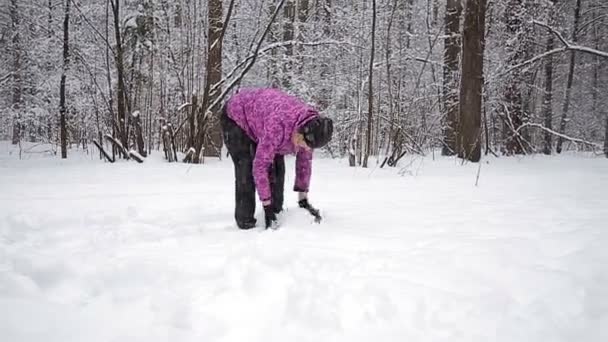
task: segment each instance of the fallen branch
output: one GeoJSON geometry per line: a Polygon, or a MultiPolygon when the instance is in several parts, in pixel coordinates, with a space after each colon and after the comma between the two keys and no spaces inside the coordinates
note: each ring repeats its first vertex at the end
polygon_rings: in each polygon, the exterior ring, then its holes
{"type": "Polygon", "coordinates": [[[126,158],[124,159],[130,159],[129,154],[125,147],[122,145],[123,144],[111,135],[110,134],[106,134],[105,136],[106,140],[107,140],[118,149],[121,154],[126,158]]]}
{"type": "Polygon", "coordinates": [[[99,143],[95,140],[93,140],[94,145],[96,146],[108,162],[113,163],[115,162],[114,158],[111,157],[104,149],[101,145],[100,143],[99,143]]]}
{"type": "Polygon", "coordinates": [[[129,151],[129,156],[133,159],[139,163],[143,163],[145,159],[143,156],[133,149],[129,151]]]}

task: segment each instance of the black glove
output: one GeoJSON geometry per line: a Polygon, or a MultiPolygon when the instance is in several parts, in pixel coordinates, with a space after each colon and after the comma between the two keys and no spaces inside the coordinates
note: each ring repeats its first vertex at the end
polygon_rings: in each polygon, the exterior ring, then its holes
{"type": "Polygon", "coordinates": [[[272,228],[278,224],[277,218],[275,212],[274,207],[271,203],[271,205],[264,206],[265,220],[265,229],[272,228]]]}
{"type": "Polygon", "coordinates": [[[309,203],[307,197],[303,199],[299,200],[298,204],[300,208],[303,208],[307,210],[311,215],[315,217],[315,221],[316,223],[320,223],[322,219],[318,209],[315,208],[309,203]]]}

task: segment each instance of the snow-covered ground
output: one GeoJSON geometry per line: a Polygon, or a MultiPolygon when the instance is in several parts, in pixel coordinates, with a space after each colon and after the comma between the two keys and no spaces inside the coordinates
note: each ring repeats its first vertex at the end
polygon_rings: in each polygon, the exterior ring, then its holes
{"type": "MultiPolygon", "coordinates": [[[[233,184],[231,161],[213,161],[201,166],[164,163],[157,152],[143,164],[122,161],[112,165],[73,151],[67,162],[32,150],[20,156],[5,142],[0,143],[0,341],[24,341],[265,341],[608,341],[608,159],[580,155],[489,159],[481,164],[479,186],[475,187],[478,165],[462,165],[453,158],[417,158],[402,161],[403,170],[349,168],[342,161],[315,160],[310,202],[321,209],[325,219],[319,226],[295,204],[296,196],[290,191],[285,194],[288,208],[279,231],[239,231],[233,222],[233,184]]],[[[292,188],[293,160],[289,161],[286,189],[292,188]]]]}

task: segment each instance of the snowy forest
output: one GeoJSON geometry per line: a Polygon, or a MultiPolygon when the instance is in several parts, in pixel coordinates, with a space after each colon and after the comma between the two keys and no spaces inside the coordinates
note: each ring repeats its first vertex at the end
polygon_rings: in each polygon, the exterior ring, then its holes
{"type": "Polygon", "coordinates": [[[349,157],[351,166],[367,164],[368,156],[375,156],[381,165],[395,166],[406,153],[425,155],[439,148],[444,155],[456,154],[476,162],[481,155],[552,154],[570,150],[608,154],[608,97],[602,96],[608,92],[608,5],[602,0],[515,0],[495,1],[383,0],[361,1],[325,0],[195,0],[191,1],[139,0],[76,0],[54,1],[5,0],[0,13],[0,141],[51,143],[56,154],[68,159],[70,149],[87,149],[108,159],[127,158],[142,159],[158,150],[170,161],[202,162],[205,156],[219,156],[222,142],[216,118],[225,99],[241,87],[260,86],[280,88],[305,99],[336,122],[336,135],[326,150],[332,157],[349,157]]]}

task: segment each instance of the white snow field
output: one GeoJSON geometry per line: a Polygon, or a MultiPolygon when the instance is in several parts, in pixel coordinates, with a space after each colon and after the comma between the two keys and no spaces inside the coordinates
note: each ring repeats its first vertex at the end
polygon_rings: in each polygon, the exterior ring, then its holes
{"type": "MultiPolygon", "coordinates": [[[[287,164],[286,209],[279,231],[238,230],[233,222],[233,174],[231,161],[210,160],[206,165],[167,164],[156,151],[143,165],[125,161],[110,164],[72,150],[68,161],[31,149],[19,159],[18,153],[4,141],[0,145],[0,340],[4,342],[99,341],[456,341],[608,341],[608,159],[586,155],[487,158],[482,164],[478,187],[474,186],[479,166],[451,158],[429,157],[402,160],[401,169],[349,168],[344,161],[315,159],[310,202],[321,209],[324,219],[318,226],[295,202],[293,159],[287,164]]],[[[258,206],[258,225],[264,219],[258,206]]]]}

